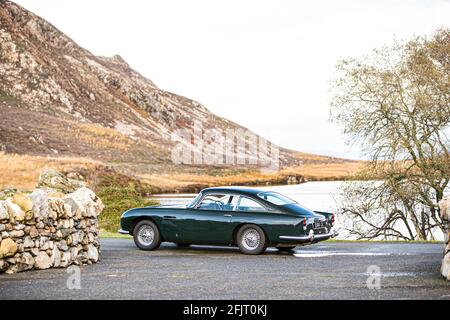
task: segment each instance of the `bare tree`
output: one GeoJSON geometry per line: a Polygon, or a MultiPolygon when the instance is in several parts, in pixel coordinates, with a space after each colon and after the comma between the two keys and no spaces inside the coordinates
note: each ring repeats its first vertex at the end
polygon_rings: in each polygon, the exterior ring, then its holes
{"type": "Polygon", "coordinates": [[[351,233],[360,238],[370,238],[393,237],[405,239],[432,239],[432,231],[436,228],[444,229],[444,224],[440,219],[438,203],[443,197],[450,178],[449,134],[450,120],[450,30],[441,28],[431,37],[418,37],[408,42],[396,42],[361,59],[349,59],[340,61],[337,66],[338,76],[334,83],[331,115],[331,119],[342,126],[343,131],[349,138],[349,142],[360,144],[370,160],[365,169],[358,175],[363,181],[377,176],[381,181],[371,182],[350,182],[343,189],[345,195],[342,201],[342,212],[352,220],[351,233]]]}

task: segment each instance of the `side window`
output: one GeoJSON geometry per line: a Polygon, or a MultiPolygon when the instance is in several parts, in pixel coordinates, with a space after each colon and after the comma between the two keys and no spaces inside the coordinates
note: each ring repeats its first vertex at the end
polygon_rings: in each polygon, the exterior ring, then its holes
{"type": "Polygon", "coordinates": [[[240,200],[236,209],[238,211],[267,211],[267,209],[256,201],[246,197],[241,196],[240,199],[240,200]]]}
{"type": "Polygon", "coordinates": [[[233,211],[236,205],[237,199],[238,197],[233,195],[217,194],[209,194],[205,196],[197,207],[197,209],[204,210],[208,210],[229,211],[233,211]]]}

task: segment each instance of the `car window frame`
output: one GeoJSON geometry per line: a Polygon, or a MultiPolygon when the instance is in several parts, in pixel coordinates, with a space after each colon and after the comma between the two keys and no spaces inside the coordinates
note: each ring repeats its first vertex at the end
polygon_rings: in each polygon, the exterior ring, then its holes
{"type": "Polygon", "coordinates": [[[218,192],[220,193],[207,193],[203,194],[194,206],[193,209],[200,211],[208,211],[227,212],[234,212],[236,208],[236,206],[231,210],[220,210],[208,209],[204,209],[200,208],[200,206],[202,202],[207,196],[216,195],[220,195],[238,197],[239,199],[240,195],[239,194],[229,193],[222,193],[218,192]]]}
{"type": "Polygon", "coordinates": [[[251,197],[243,195],[239,195],[239,198],[234,210],[236,212],[256,212],[267,213],[272,212],[269,207],[268,207],[263,203],[251,197]],[[241,198],[246,198],[251,200],[257,203],[265,209],[262,211],[249,211],[237,210],[240,204],[241,198]]]}

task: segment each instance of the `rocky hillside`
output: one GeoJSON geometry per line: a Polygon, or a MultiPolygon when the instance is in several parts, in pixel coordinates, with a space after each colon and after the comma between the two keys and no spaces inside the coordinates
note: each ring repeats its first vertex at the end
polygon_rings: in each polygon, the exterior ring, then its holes
{"type": "MultiPolygon", "coordinates": [[[[0,108],[1,112],[0,131],[0,152],[36,155],[80,156],[115,163],[132,163],[165,165],[170,163],[171,133],[178,128],[191,128],[197,120],[205,128],[225,129],[230,128],[237,129],[239,125],[215,115],[198,102],[163,90],[131,68],[120,56],[108,57],[99,57],[82,48],[48,22],[12,2],[0,0],[0,108]]],[[[281,149],[281,164],[287,166],[307,162],[334,162],[339,160],[296,153],[281,149]]]]}

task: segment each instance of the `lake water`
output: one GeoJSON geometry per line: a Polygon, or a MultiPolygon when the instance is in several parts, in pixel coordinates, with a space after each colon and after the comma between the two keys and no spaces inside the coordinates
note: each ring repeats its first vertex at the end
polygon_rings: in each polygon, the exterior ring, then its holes
{"type": "MultiPolygon", "coordinates": [[[[344,182],[338,181],[326,182],[311,182],[295,185],[261,187],[257,187],[260,189],[277,191],[295,200],[304,206],[312,210],[318,211],[337,212],[338,203],[340,196],[340,188],[344,182]]],[[[154,199],[158,201],[162,204],[188,204],[197,194],[165,194],[152,196],[151,199],[154,199]]],[[[337,239],[351,239],[348,234],[342,227],[345,222],[341,216],[337,215],[335,228],[341,232],[337,239]]],[[[434,235],[437,240],[443,240],[443,235],[441,231],[437,230],[434,235]]]]}

